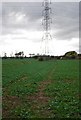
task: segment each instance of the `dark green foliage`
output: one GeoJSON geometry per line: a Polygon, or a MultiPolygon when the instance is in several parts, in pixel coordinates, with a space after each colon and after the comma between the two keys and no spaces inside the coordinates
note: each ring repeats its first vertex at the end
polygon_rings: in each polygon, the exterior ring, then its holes
{"type": "Polygon", "coordinates": [[[73,59],[77,58],[78,55],[77,52],[73,51],[70,51],[64,54],[66,55],[63,55],[67,58],[69,58],[73,59]]]}

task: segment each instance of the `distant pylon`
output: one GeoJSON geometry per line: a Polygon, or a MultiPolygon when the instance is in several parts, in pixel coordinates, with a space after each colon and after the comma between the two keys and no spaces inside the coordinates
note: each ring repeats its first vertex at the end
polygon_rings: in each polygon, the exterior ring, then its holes
{"type": "Polygon", "coordinates": [[[52,12],[51,8],[50,7],[51,1],[47,0],[44,0],[42,4],[44,8],[44,10],[42,12],[43,17],[42,24],[44,28],[44,34],[42,38],[43,41],[45,45],[44,48],[45,46],[44,53],[46,55],[50,54],[49,53],[49,40],[53,39],[52,38],[49,30],[50,30],[50,25],[52,22],[52,17],[51,19],[50,15],[52,12]]]}

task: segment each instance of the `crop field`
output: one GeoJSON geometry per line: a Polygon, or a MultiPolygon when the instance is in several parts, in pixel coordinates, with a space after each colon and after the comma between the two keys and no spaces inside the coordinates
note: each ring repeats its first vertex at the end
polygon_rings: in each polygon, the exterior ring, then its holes
{"type": "Polygon", "coordinates": [[[40,61],[33,59],[4,59],[2,62],[2,73],[3,101],[3,118],[80,118],[79,105],[79,60],[56,60],[40,61]]]}

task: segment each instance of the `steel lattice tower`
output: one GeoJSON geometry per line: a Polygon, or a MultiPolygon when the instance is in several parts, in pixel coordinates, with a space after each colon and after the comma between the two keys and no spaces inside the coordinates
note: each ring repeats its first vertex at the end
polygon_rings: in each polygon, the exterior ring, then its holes
{"type": "Polygon", "coordinates": [[[47,55],[49,54],[49,40],[53,39],[51,38],[50,29],[50,25],[52,22],[52,18],[50,17],[51,13],[51,9],[50,6],[51,2],[48,0],[44,0],[43,4],[44,10],[42,12],[43,17],[42,24],[44,28],[44,34],[42,38],[42,39],[45,43],[45,47],[44,54],[47,55]]]}

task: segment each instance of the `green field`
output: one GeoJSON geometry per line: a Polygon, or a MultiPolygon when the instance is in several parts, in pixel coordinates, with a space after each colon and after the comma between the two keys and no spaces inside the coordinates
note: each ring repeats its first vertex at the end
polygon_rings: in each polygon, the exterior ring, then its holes
{"type": "Polygon", "coordinates": [[[79,60],[54,60],[44,61],[40,61],[33,59],[4,59],[2,62],[2,73],[3,93],[3,118],[78,118],[80,117],[79,112],[79,60]]]}

